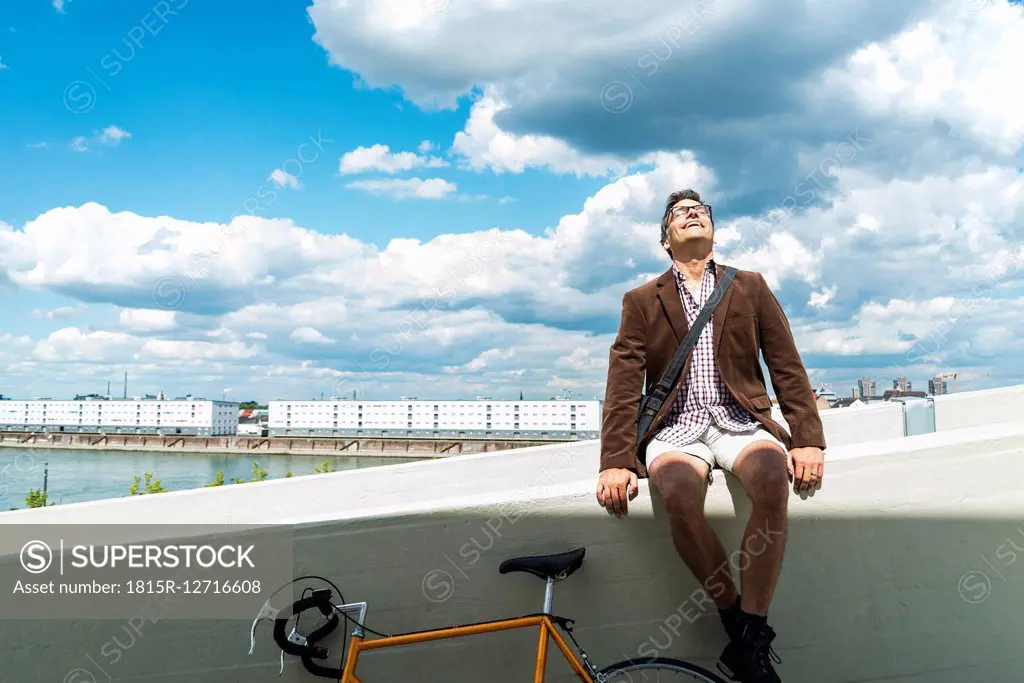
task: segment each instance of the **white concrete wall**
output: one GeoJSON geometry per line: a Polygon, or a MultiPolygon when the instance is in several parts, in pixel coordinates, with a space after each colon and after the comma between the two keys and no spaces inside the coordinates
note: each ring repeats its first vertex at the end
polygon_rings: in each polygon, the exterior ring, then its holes
{"type": "MultiPolygon", "coordinates": [[[[934,403],[936,432],[997,423],[1024,420],[1024,385],[1014,386],[929,397],[934,403]]],[[[822,410],[820,414],[829,448],[870,441],[900,437],[904,435],[903,404],[898,402],[880,402],[851,407],[822,410]]],[[[773,409],[773,417],[786,427],[786,422],[776,405],[773,409]]]]}
{"type": "Polygon", "coordinates": [[[1024,421],[1024,385],[1012,386],[980,391],[956,393],[934,397],[936,420],[936,430],[941,431],[1001,422],[1024,421]]]}
{"type": "MultiPolygon", "coordinates": [[[[0,523],[275,523],[295,525],[295,572],[321,572],[340,585],[347,600],[369,601],[368,626],[389,633],[538,611],[543,583],[527,575],[498,575],[496,566],[506,557],[587,547],[585,567],[556,590],[555,612],[577,619],[576,636],[596,661],[607,663],[653,650],[712,666],[724,643],[720,625],[671,547],[662,501],[644,482],[626,520],[612,518],[594,503],[597,443],[576,443],[201,490],[2,513],[0,523]]],[[[898,679],[909,683],[1024,680],[1024,656],[1019,647],[1019,606],[1024,603],[1024,568],[1007,542],[1024,549],[1024,423],[990,426],[830,448],[824,488],[811,497],[792,496],[787,558],[770,619],[779,633],[780,672],[787,683],[848,683],[898,679]]],[[[248,682],[275,679],[278,651],[264,625],[254,657],[247,657],[249,623],[237,620],[169,620],[146,625],[130,639],[123,622],[60,620],[0,621],[0,680],[22,683],[104,681],[190,683],[248,682]],[[117,636],[122,646],[119,661],[110,664],[98,653],[117,636]]],[[[522,631],[371,653],[359,664],[362,680],[477,681],[496,683],[529,680],[535,636],[522,631]]],[[[736,481],[719,476],[708,494],[707,511],[730,553],[736,548],[749,506],[736,481]]],[[[296,660],[287,658],[284,682],[313,681],[296,660]]],[[[552,656],[549,680],[568,680],[564,666],[552,656]]]]}
{"type": "MultiPolygon", "coordinates": [[[[828,449],[868,441],[897,438],[904,437],[904,421],[902,404],[885,402],[845,408],[824,409],[820,413],[828,449]]],[[[788,425],[779,409],[776,405],[773,409],[773,418],[788,430],[788,425]]]]}

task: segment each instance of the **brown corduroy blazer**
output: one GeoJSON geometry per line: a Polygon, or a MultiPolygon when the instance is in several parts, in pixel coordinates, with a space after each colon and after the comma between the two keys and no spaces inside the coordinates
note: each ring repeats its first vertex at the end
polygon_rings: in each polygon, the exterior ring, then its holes
{"type": "MultiPolygon", "coordinates": [[[[825,449],[823,428],[809,380],[794,341],[786,315],[760,272],[738,270],[730,287],[711,317],[715,362],[727,388],[752,417],[790,449],[809,446],[825,449]],[[771,418],[771,406],[758,354],[763,355],[780,408],[792,434],[771,418]]],[[[682,381],[689,374],[692,352],[676,384],[638,446],[636,419],[644,383],[651,389],[660,379],[689,328],[671,267],[659,277],[624,294],[620,328],[610,350],[608,375],[602,416],[600,469],[627,468],[646,478],[647,474],[637,455],[658,430],[672,406],[682,381]]],[[[720,278],[725,268],[717,263],[717,273],[720,278]]]]}

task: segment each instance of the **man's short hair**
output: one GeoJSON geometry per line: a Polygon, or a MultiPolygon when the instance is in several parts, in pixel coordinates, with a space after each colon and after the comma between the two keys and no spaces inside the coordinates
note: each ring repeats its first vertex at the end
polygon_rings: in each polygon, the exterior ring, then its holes
{"type": "Polygon", "coordinates": [[[671,221],[671,209],[680,201],[686,199],[702,203],[699,193],[692,189],[686,189],[672,192],[666,201],[663,216],[661,223],[661,233],[660,244],[664,244],[667,238],[668,228],[671,221]]]}

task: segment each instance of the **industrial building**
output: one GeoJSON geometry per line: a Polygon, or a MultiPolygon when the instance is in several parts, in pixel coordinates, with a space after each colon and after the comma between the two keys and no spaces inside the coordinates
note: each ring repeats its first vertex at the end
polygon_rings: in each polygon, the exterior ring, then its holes
{"type": "Polygon", "coordinates": [[[477,399],[473,400],[424,400],[370,400],[269,401],[269,435],[274,436],[311,436],[479,439],[536,439],[567,440],[600,438],[602,402],[560,399],[543,401],[477,399]]]}
{"type": "Polygon", "coordinates": [[[0,400],[0,431],[44,433],[48,432],[220,436],[236,434],[239,420],[238,403],[224,401],[187,398],[172,400],[0,400]]]}

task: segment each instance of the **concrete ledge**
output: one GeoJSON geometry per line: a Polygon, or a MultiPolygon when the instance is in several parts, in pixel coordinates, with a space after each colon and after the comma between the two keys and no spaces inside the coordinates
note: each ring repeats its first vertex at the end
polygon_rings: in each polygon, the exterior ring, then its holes
{"type": "Polygon", "coordinates": [[[949,394],[934,397],[936,429],[940,431],[978,426],[992,423],[1024,420],[1024,384],[987,390],[949,394]]]}
{"type": "MultiPolygon", "coordinates": [[[[342,520],[371,516],[381,509],[385,515],[398,510],[445,509],[460,500],[489,501],[497,505],[507,500],[544,499],[558,484],[573,483],[595,487],[599,463],[599,443],[592,441],[548,445],[509,451],[463,455],[457,458],[390,465],[382,470],[369,468],[248,483],[234,486],[175,491],[155,495],[82,502],[45,508],[0,512],[0,523],[65,524],[275,524],[325,520],[342,520]]],[[[862,442],[828,449],[826,457],[827,472],[833,472],[831,464],[846,460],[904,456],[915,453],[952,450],[974,452],[1000,451],[1024,441],[1024,421],[1002,423],[915,436],[862,442]]],[[[718,475],[709,493],[709,502],[724,485],[724,478],[718,475]]],[[[920,480],[925,483],[933,481],[937,470],[927,470],[920,480]]]]}
{"type": "MultiPolygon", "coordinates": [[[[1004,422],[1024,420],[1024,385],[920,398],[909,398],[842,408],[824,410],[820,413],[828,446],[833,447],[906,436],[923,431],[944,431],[1004,422]],[[931,426],[933,413],[935,427],[931,426]]],[[[789,429],[780,409],[773,407],[773,418],[789,429]]]]}
{"type": "MultiPolygon", "coordinates": [[[[871,440],[893,439],[905,436],[903,404],[886,402],[853,407],[822,410],[820,414],[827,444],[830,449],[871,440]]],[[[775,406],[772,417],[788,430],[788,425],[779,408],[775,406]]]]}
{"type": "MultiPolygon", "coordinates": [[[[576,443],[248,484],[2,513],[0,523],[275,523],[293,526],[296,573],[320,573],[338,583],[348,601],[369,601],[368,625],[388,633],[532,612],[541,608],[542,582],[528,575],[498,575],[496,566],[507,557],[588,547],[584,568],[555,590],[555,612],[577,619],[576,636],[598,663],[658,652],[711,666],[724,644],[722,629],[706,595],[674,554],[661,497],[644,482],[627,518],[613,519],[595,504],[597,443],[576,443]]],[[[792,496],[786,562],[770,619],[779,633],[780,672],[788,683],[864,683],[883,680],[950,683],[966,680],[1024,680],[1024,657],[1018,645],[1019,604],[1024,604],[1024,565],[1015,564],[1024,542],[1024,421],[830,448],[824,488],[811,496],[792,496]]],[[[167,620],[144,624],[138,634],[119,621],[5,621],[0,623],[2,679],[26,683],[62,681],[75,669],[91,672],[96,681],[210,683],[275,679],[278,652],[267,630],[261,632],[254,657],[247,658],[249,623],[236,620],[167,620]]],[[[529,680],[535,633],[513,632],[370,653],[359,664],[363,680],[480,681],[499,683],[529,680]]],[[[750,504],[735,479],[717,475],[705,506],[729,553],[737,549],[750,504]]],[[[283,681],[314,680],[291,657],[283,681]]],[[[548,680],[568,681],[566,666],[551,656],[548,680]]],[[[82,674],[68,683],[93,681],[82,674]]]]}

